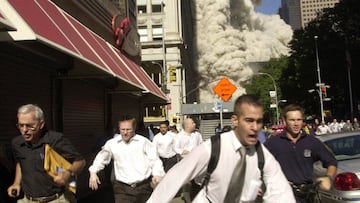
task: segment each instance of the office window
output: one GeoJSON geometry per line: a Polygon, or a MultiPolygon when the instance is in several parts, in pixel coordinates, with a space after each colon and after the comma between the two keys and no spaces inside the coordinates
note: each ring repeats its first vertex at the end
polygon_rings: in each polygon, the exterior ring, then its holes
{"type": "Polygon", "coordinates": [[[144,42],[148,41],[148,33],[147,26],[138,26],[138,31],[140,38],[140,42],[144,42]]]}
{"type": "Polygon", "coordinates": [[[152,12],[155,13],[161,13],[162,11],[162,9],[161,4],[154,4],[156,5],[152,5],[152,12]]]}
{"type": "Polygon", "coordinates": [[[138,8],[138,12],[139,14],[144,13],[146,13],[147,12],[146,7],[146,5],[139,5],[138,8]]]}
{"type": "Polygon", "coordinates": [[[152,25],[152,29],[153,39],[155,41],[161,41],[163,38],[163,29],[162,25],[152,25]]]}

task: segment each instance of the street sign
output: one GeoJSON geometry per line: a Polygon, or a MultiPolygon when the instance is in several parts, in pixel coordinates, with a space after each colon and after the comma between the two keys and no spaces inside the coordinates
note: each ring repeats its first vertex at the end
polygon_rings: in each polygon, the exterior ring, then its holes
{"type": "Polygon", "coordinates": [[[276,108],[277,107],[276,104],[270,104],[270,108],[276,108]]]}
{"type": "Polygon", "coordinates": [[[275,98],[276,96],[276,91],[269,91],[269,93],[270,97],[271,97],[275,98]]]}
{"type": "Polygon", "coordinates": [[[218,101],[214,103],[214,106],[215,110],[222,110],[222,102],[220,101],[218,101]]]}
{"type": "Polygon", "coordinates": [[[230,82],[226,77],[224,77],[216,84],[218,85],[214,86],[213,90],[222,100],[226,102],[227,101],[231,98],[233,93],[236,91],[237,87],[230,82]]]}

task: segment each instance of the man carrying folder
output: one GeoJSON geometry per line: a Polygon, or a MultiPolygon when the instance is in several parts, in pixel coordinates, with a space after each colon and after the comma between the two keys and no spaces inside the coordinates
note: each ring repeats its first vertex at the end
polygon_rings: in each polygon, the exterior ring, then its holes
{"type": "Polygon", "coordinates": [[[14,183],[8,189],[9,196],[14,197],[19,196],[21,188],[24,192],[24,198],[19,200],[20,203],[43,202],[54,202],[71,203],[76,202],[75,196],[66,190],[70,179],[81,171],[85,165],[85,160],[77,151],[69,141],[61,133],[47,130],[45,126],[44,112],[37,106],[32,104],[28,104],[20,107],[17,114],[18,120],[17,126],[21,134],[12,140],[12,145],[16,162],[16,171],[14,183]],[[50,170],[48,172],[44,167],[44,160],[47,159],[48,154],[45,153],[45,146],[48,145],[53,150],[71,164],[65,168],[58,167],[58,170],[54,172],[50,170]]]}

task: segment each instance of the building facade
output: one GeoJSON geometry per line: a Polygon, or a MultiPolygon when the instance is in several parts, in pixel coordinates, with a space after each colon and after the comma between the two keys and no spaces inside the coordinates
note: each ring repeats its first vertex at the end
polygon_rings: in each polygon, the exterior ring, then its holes
{"type": "Polygon", "coordinates": [[[336,5],[335,4],[339,2],[339,0],[282,0],[281,2],[280,15],[282,19],[291,26],[293,30],[300,29],[306,27],[309,22],[315,18],[316,18],[319,13],[321,13],[324,8],[332,8],[336,5]]]}
{"type": "Polygon", "coordinates": [[[138,31],[140,36],[142,65],[148,73],[168,97],[168,105],[148,104],[144,110],[144,121],[148,123],[155,123],[164,120],[169,120],[171,125],[179,125],[182,117],[181,110],[181,104],[186,102],[187,74],[193,70],[193,63],[191,51],[192,37],[191,38],[192,28],[191,1],[169,0],[137,0],[138,13],[137,20],[138,31]]]}
{"type": "MultiPolygon", "coordinates": [[[[45,112],[46,125],[50,129],[63,132],[66,136],[84,156],[90,164],[99,140],[112,137],[119,116],[126,114],[134,116],[141,121],[143,117],[142,110],[146,103],[167,103],[166,96],[148,75],[140,65],[140,45],[135,43],[139,38],[136,29],[136,21],[127,13],[122,12],[107,0],[72,1],[52,0],[33,0],[29,1],[15,0],[2,0],[0,8],[0,110],[0,114],[2,136],[0,138],[0,165],[6,158],[5,148],[9,147],[12,139],[20,134],[15,126],[17,108],[21,105],[29,103],[38,104],[45,112]]],[[[78,177],[78,184],[77,197],[81,198],[91,192],[88,186],[88,171],[84,170],[78,177]]],[[[131,1],[123,10],[128,12],[131,7],[131,1]]],[[[133,0],[133,10],[137,9],[133,0]]]]}

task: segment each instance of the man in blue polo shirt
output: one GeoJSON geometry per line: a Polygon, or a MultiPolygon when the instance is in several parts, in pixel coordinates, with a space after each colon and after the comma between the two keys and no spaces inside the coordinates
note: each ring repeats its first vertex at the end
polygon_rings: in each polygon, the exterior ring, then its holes
{"type": "Polygon", "coordinates": [[[285,130],[279,136],[273,136],[264,143],[264,144],[279,162],[284,173],[291,185],[292,185],[295,196],[298,203],[304,203],[313,202],[308,197],[309,191],[307,190],[313,182],[313,163],[319,160],[323,162],[323,167],[327,168],[326,176],[317,178],[315,181],[320,182],[319,187],[323,190],[330,190],[332,185],[331,180],[336,173],[337,167],[337,162],[333,155],[325,147],[318,139],[313,136],[308,136],[302,129],[304,109],[299,106],[291,104],[284,108],[283,113],[286,124],[285,130]]]}

